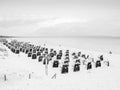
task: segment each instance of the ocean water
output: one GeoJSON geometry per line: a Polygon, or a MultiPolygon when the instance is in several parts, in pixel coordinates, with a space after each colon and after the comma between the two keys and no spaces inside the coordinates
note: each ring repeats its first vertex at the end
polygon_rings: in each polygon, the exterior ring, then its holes
{"type": "Polygon", "coordinates": [[[38,38],[16,38],[20,41],[23,41],[30,42],[34,43],[38,45],[44,45],[45,43],[46,47],[48,45],[53,46],[54,49],[54,46],[62,46],[70,48],[75,48],[84,50],[88,50],[101,52],[105,52],[109,53],[107,52],[112,51],[112,53],[119,54],[120,54],[120,38],[103,38],[105,37],[100,38],[86,37],[53,37],[55,38],[51,37],[42,37],[38,38]]]}

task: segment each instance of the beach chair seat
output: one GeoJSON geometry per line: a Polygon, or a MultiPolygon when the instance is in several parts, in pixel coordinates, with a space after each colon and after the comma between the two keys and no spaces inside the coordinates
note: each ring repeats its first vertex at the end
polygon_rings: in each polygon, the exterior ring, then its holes
{"type": "Polygon", "coordinates": [[[69,64],[69,60],[65,60],[64,63],[65,64],[69,64]]]}
{"type": "Polygon", "coordinates": [[[78,59],[74,62],[76,63],[80,63],[80,59],[78,59]]]}
{"type": "Polygon", "coordinates": [[[48,51],[45,51],[45,54],[48,54],[48,51]]]}
{"type": "Polygon", "coordinates": [[[69,53],[66,53],[65,56],[69,56],[69,53]]]}

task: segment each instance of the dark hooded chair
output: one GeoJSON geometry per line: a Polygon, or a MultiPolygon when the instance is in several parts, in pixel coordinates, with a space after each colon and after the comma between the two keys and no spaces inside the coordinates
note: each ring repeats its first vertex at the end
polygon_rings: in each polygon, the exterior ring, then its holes
{"type": "Polygon", "coordinates": [[[61,59],[61,55],[57,55],[57,59],[61,59]]]}
{"type": "Polygon", "coordinates": [[[53,68],[57,68],[59,65],[59,61],[55,60],[53,63],[53,68]]]}
{"type": "Polygon", "coordinates": [[[39,62],[41,62],[43,60],[43,56],[39,56],[38,61],[39,62]]]}
{"type": "Polygon", "coordinates": [[[36,53],[36,49],[33,49],[33,53],[36,53]]]}
{"type": "Polygon", "coordinates": [[[72,71],[76,72],[80,70],[80,64],[78,63],[74,65],[74,70],[72,71]]]}
{"type": "Polygon", "coordinates": [[[47,64],[45,63],[49,64],[49,60],[44,59],[43,61],[43,65],[47,64]]]}
{"type": "Polygon", "coordinates": [[[32,48],[31,47],[30,52],[32,52],[32,48]]]}
{"type": "Polygon", "coordinates": [[[58,54],[56,53],[58,52],[54,51],[54,55],[58,54]]]}
{"type": "Polygon", "coordinates": [[[13,49],[13,53],[15,53],[15,49],[13,49]]]}
{"type": "Polygon", "coordinates": [[[96,61],[96,68],[99,67],[101,67],[101,62],[100,61],[96,61]]]}
{"type": "Polygon", "coordinates": [[[20,48],[20,51],[22,51],[22,48],[20,48]]]}
{"type": "Polygon", "coordinates": [[[25,54],[26,52],[26,54],[30,51],[26,49],[25,54]]]}
{"type": "Polygon", "coordinates": [[[88,62],[87,66],[87,70],[92,69],[92,65],[91,62],[88,62]]]}
{"type": "Polygon", "coordinates": [[[81,52],[78,52],[78,56],[80,57],[81,56],[81,52]]]}
{"type": "Polygon", "coordinates": [[[39,50],[37,53],[37,56],[40,56],[41,54],[41,52],[39,50]]]}
{"type": "Polygon", "coordinates": [[[23,54],[25,51],[25,49],[22,49],[23,54]]]}
{"type": "Polygon", "coordinates": [[[61,73],[64,74],[68,73],[69,68],[67,67],[70,66],[66,64],[62,66],[62,68],[61,73]]]}
{"type": "Polygon", "coordinates": [[[54,57],[54,53],[50,53],[50,56],[53,57],[54,57]]]}
{"type": "Polygon", "coordinates": [[[41,50],[39,49],[38,47],[37,51],[41,50]]]}
{"type": "Polygon", "coordinates": [[[33,54],[32,55],[32,59],[37,59],[37,55],[35,53],[33,54]]]}
{"type": "Polygon", "coordinates": [[[32,53],[30,51],[28,54],[28,57],[31,57],[32,55],[32,53]]]}
{"type": "Polygon", "coordinates": [[[19,49],[16,49],[15,52],[15,54],[19,54],[20,53],[19,49]]]}
{"type": "Polygon", "coordinates": [[[101,55],[100,58],[101,61],[103,61],[103,55],[101,55]]]}

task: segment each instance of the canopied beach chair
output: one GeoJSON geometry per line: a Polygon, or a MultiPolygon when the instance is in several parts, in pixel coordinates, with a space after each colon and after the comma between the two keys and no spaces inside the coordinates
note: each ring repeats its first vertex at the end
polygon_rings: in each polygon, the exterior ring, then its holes
{"type": "Polygon", "coordinates": [[[59,61],[57,60],[56,59],[53,63],[53,68],[58,68],[59,66],[59,61]]]}
{"type": "Polygon", "coordinates": [[[29,52],[28,55],[28,57],[31,57],[32,56],[32,52],[29,52]]]}
{"type": "Polygon", "coordinates": [[[32,55],[32,59],[37,59],[37,57],[36,53],[33,53],[32,55]]]}
{"type": "Polygon", "coordinates": [[[41,54],[41,52],[39,51],[37,51],[37,56],[40,56],[41,54]]]}
{"type": "Polygon", "coordinates": [[[99,67],[101,67],[101,61],[96,61],[96,68],[99,67]]]}
{"type": "Polygon", "coordinates": [[[99,55],[101,56],[99,57],[102,62],[103,60],[103,55],[99,55]]]}
{"type": "Polygon", "coordinates": [[[88,62],[87,65],[87,70],[92,69],[92,65],[91,62],[88,62]]]}
{"type": "Polygon", "coordinates": [[[52,57],[54,57],[54,53],[51,52],[50,55],[52,57]]]}
{"type": "Polygon", "coordinates": [[[20,52],[20,50],[19,49],[15,49],[15,54],[19,54],[20,52]]]}
{"type": "Polygon", "coordinates": [[[60,60],[62,56],[58,54],[57,54],[56,58],[57,57],[56,59],[60,60]]]}
{"type": "Polygon", "coordinates": [[[78,63],[74,64],[74,68],[73,71],[75,72],[80,71],[80,65],[81,64],[78,63]]]}
{"type": "Polygon", "coordinates": [[[49,60],[45,58],[43,60],[43,65],[48,64],[49,64],[49,60]]]}
{"type": "Polygon", "coordinates": [[[65,64],[62,66],[61,73],[64,74],[68,73],[69,68],[67,67],[70,65],[67,64],[65,64]]]}
{"type": "Polygon", "coordinates": [[[43,60],[43,56],[39,56],[38,58],[38,62],[41,62],[43,60]]]}

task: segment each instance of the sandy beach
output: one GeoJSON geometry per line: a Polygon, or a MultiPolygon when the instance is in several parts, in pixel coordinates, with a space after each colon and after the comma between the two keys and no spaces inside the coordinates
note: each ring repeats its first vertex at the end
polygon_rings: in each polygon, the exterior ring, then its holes
{"type": "MultiPolygon", "coordinates": [[[[120,71],[120,65],[119,67],[120,61],[119,62],[120,55],[118,54],[112,54],[101,52],[103,53],[99,52],[86,50],[81,50],[82,52],[91,54],[95,57],[97,57],[97,55],[103,54],[105,58],[104,59],[109,61],[110,62],[110,66],[109,67],[104,64],[99,68],[93,68],[90,70],[86,70],[86,68],[81,66],[81,70],[77,72],[73,72],[73,68],[71,67],[70,66],[69,73],[65,74],[61,74],[60,68],[52,68],[52,62],[49,63],[48,68],[48,74],[46,77],[45,71],[45,67],[42,63],[27,57],[28,56],[23,53],[19,53],[21,54],[17,55],[13,53],[5,46],[1,43],[0,44],[1,51],[0,60],[0,89],[3,90],[41,90],[39,89],[48,90],[74,90],[72,89],[79,90],[119,90],[120,88],[119,83],[120,85],[120,77],[119,79],[120,71]],[[52,79],[51,78],[56,74],[56,77],[52,79]],[[5,79],[5,74],[6,76],[6,82],[5,79]],[[7,56],[6,54],[7,52],[7,56]]],[[[79,50],[72,48],[71,47],[70,52],[77,51],[79,50]]],[[[59,46],[55,46],[57,47],[54,49],[58,49],[59,51],[59,46]]],[[[64,50],[65,52],[65,48],[61,47],[60,49],[64,50]]]]}

